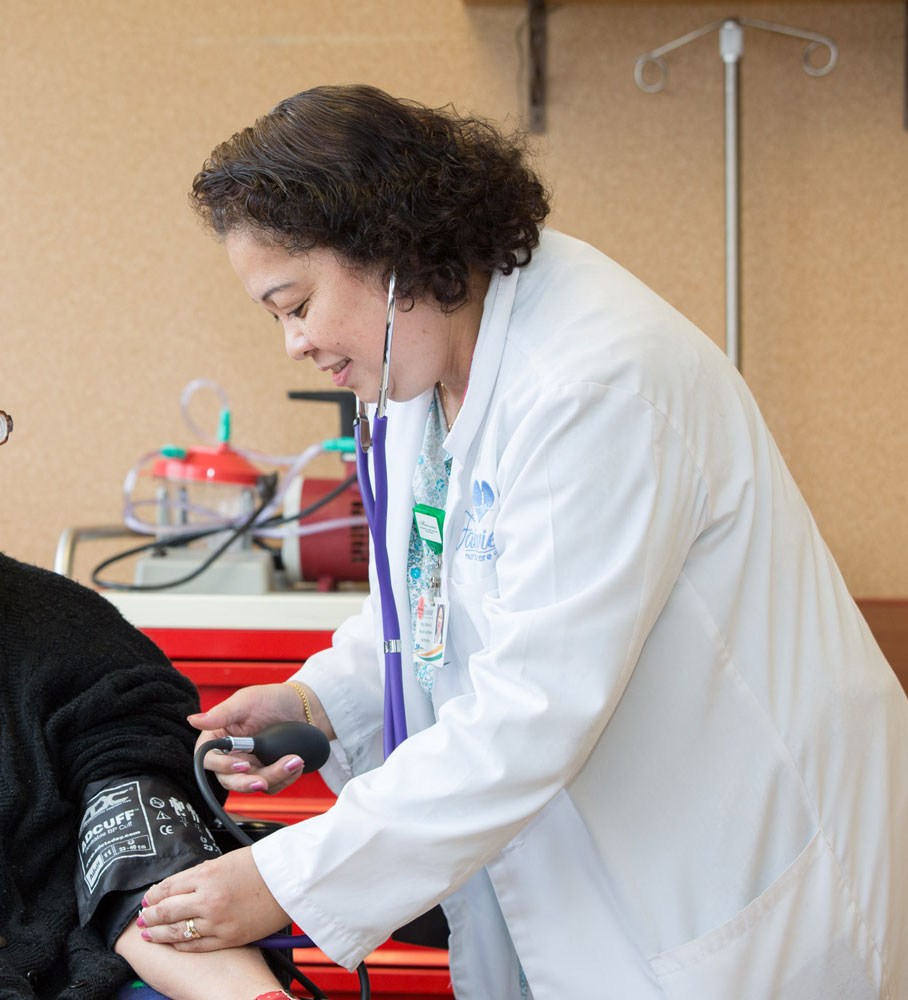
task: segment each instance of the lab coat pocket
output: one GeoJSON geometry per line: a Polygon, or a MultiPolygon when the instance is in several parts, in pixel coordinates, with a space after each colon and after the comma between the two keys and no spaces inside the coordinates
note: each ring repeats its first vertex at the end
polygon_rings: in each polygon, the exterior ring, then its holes
{"type": "Polygon", "coordinates": [[[450,607],[451,624],[455,631],[457,644],[461,653],[472,653],[488,645],[489,639],[489,623],[483,608],[484,601],[488,595],[497,592],[498,582],[496,573],[493,568],[491,572],[459,579],[453,575],[448,584],[447,595],[450,607]]]}
{"type": "Polygon", "coordinates": [[[656,956],[650,962],[668,1000],[718,1000],[733,996],[738,1000],[826,1000],[833,997],[863,1000],[881,997],[881,967],[865,924],[857,911],[828,842],[820,831],[775,882],[729,921],[694,940],[656,956]]]}
{"type": "Polygon", "coordinates": [[[497,576],[494,570],[475,580],[461,581],[451,578],[445,591],[448,604],[447,612],[449,624],[446,639],[442,669],[436,670],[432,697],[436,712],[442,704],[451,698],[472,691],[472,681],[468,667],[471,656],[488,645],[490,632],[489,624],[483,609],[484,596],[497,590],[497,576]]]}

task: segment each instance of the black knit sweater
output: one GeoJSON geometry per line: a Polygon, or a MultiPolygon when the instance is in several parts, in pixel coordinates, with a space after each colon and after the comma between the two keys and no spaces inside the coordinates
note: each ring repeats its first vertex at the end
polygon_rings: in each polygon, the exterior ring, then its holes
{"type": "Polygon", "coordinates": [[[80,930],[75,901],[76,842],[83,789],[94,780],[134,775],[159,775],[178,783],[204,818],[211,814],[196,791],[191,767],[195,735],[184,719],[199,708],[194,686],[171,666],[160,649],[126,622],[109,601],[61,576],[0,556],[0,1000],[105,1000],[131,975],[127,963],[108,949],[91,923],[80,930]]]}

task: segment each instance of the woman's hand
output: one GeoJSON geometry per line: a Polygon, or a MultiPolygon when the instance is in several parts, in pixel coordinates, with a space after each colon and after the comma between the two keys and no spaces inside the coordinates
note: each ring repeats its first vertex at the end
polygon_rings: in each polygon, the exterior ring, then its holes
{"type": "Polygon", "coordinates": [[[251,849],[247,846],[168,877],[148,890],[137,922],[146,941],[171,944],[180,951],[203,952],[244,945],[279,931],[290,923],[290,919],[270,893],[253,860],[251,849]]]}
{"type": "MultiPolygon", "coordinates": [[[[306,721],[302,702],[295,688],[286,684],[255,685],[241,689],[207,712],[189,716],[187,721],[202,732],[195,747],[224,736],[254,736],[274,723],[288,721],[306,721]]],[[[205,757],[205,767],[215,773],[220,783],[229,790],[240,792],[277,792],[288,786],[302,773],[305,762],[297,755],[286,756],[266,767],[253,755],[237,752],[226,754],[211,751],[205,757]]],[[[331,739],[335,738],[333,730],[316,696],[307,688],[314,723],[331,739]]]]}

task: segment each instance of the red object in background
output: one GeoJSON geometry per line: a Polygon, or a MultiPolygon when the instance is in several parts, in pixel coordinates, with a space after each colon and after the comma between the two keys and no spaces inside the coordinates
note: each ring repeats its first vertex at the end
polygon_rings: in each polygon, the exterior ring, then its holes
{"type": "MultiPolygon", "coordinates": [[[[281,550],[284,566],[291,581],[315,582],[320,590],[333,589],[337,581],[364,581],[368,580],[369,536],[359,488],[355,482],[303,521],[303,525],[313,525],[323,521],[348,518],[363,518],[362,524],[301,536],[285,537],[281,550]]],[[[305,510],[318,503],[341,484],[342,480],[313,478],[306,478],[292,482],[284,498],[284,515],[305,510]]]]}
{"type": "Polygon", "coordinates": [[[153,463],[152,476],[174,481],[199,482],[246,486],[256,486],[263,473],[225,442],[215,446],[198,446],[186,449],[171,448],[153,463]]]}
{"type": "MultiPolygon", "coordinates": [[[[373,1000],[435,1000],[452,997],[446,951],[388,942],[365,959],[369,973],[373,1000]]],[[[293,961],[333,1000],[360,1000],[360,989],[357,975],[337,966],[317,949],[295,949],[293,961]]]]}
{"type": "MultiPolygon", "coordinates": [[[[196,684],[203,710],[212,707],[239,688],[250,684],[279,683],[289,677],[309,655],[330,644],[330,631],[195,629],[142,628],[143,632],[165,652],[176,667],[196,684]]],[[[373,1000],[453,1000],[447,951],[388,941],[366,958],[373,1000]]],[[[277,795],[229,795],[226,806],[230,813],[256,819],[269,819],[290,824],[320,814],[330,807],[335,798],[318,773],[304,775],[277,795]]],[[[357,975],[337,966],[317,949],[294,949],[294,962],[333,1000],[357,1000],[361,996],[357,975]]]]}

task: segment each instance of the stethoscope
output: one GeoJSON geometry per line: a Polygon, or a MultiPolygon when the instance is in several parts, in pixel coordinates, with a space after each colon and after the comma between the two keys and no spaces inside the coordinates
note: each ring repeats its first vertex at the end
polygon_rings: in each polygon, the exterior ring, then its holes
{"type": "Polygon", "coordinates": [[[382,621],[383,647],[385,677],[383,747],[385,758],[407,737],[402,672],[400,625],[392,586],[387,544],[388,487],[386,453],[387,416],[386,412],[390,355],[395,314],[395,276],[392,271],[389,281],[382,364],[377,404],[371,429],[365,402],[359,400],[354,429],[357,473],[362,500],[373,543],[373,562],[378,582],[382,621]],[[371,449],[374,474],[374,490],[369,468],[368,453],[371,449]]]}
{"type": "MultiPolygon", "coordinates": [[[[383,750],[386,758],[407,736],[402,674],[400,625],[391,580],[387,541],[388,488],[386,450],[388,375],[395,311],[395,276],[392,271],[389,281],[382,364],[377,404],[371,428],[365,403],[360,399],[354,426],[357,475],[373,545],[372,556],[378,582],[382,621],[385,680],[383,750]],[[371,450],[375,484],[370,476],[368,454],[371,450]]],[[[255,752],[264,762],[272,762],[289,752],[297,752],[307,761],[305,772],[320,767],[329,756],[328,742],[321,731],[302,723],[285,723],[276,726],[254,738],[227,737],[207,742],[196,750],[194,765],[197,782],[206,802],[240,843],[251,846],[252,840],[226,813],[212,793],[204,773],[204,756],[210,750],[255,752]]],[[[313,947],[315,943],[306,935],[290,936],[279,934],[253,942],[263,948],[313,947]]],[[[326,996],[285,957],[279,955],[275,960],[307,987],[316,998],[326,996]]],[[[362,962],[358,967],[361,1000],[367,1000],[371,993],[367,969],[362,962]]]]}

